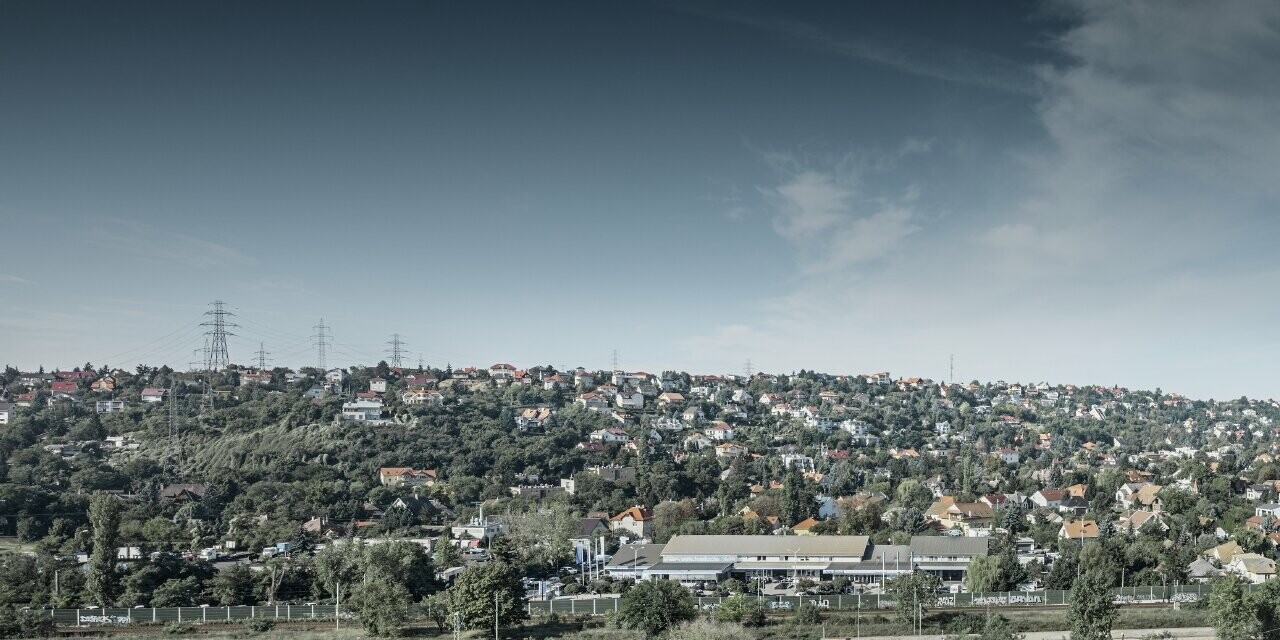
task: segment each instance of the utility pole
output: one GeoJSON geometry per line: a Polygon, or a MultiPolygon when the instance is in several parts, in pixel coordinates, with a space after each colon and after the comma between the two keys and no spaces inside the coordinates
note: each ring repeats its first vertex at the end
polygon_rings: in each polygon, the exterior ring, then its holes
{"type": "Polygon", "coordinates": [[[341,593],[341,583],[335,580],[335,594],[336,598],[335,603],[335,630],[340,629],[340,615],[341,593]]]}
{"type": "Polygon", "coordinates": [[[313,341],[317,349],[317,366],[322,371],[327,371],[327,366],[326,349],[332,345],[331,338],[333,337],[328,333],[329,327],[325,325],[323,318],[321,318],[319,324],[312,328],[318,332],[312,336],[313,341]]]}
{"type": "Polygon", "coordinates": [[[390,367],[397,369],[401,369],[403,365],[403,358],[405,353],[403,348],[407,343],[401,340],[401,335],[397,333],[392,335],[392,340],[387,343],[392,347],[386,351],[390,356],[390,367]]]}
{"type": "Polygon", "coordinates": [[[226,337],[234,335],[227,330],[239,326],[228,321],[227,317],[233,317],[235,314],[225,309],[225,303],[219,299],[210,304],[214,308],[204,313],[212,319],[201,324],[209,328],[205,334],[209,338],[204,368],[208,371],[216,371],[224,369],[229,365],[230,361],[226,337]]]}
{"type": "Polygon", "coordinates": [[[259,372],[265,370],[266,366],[266,356],[270,355],[270,352],[265,352],[264,345],[261,341],[260,344],[260,348],[255,354],[257,358],[257,367],[259,372]]]}
{"type": "Polygon", "coordinates": [[[494,640],[499,640],[499,634],[498,601],[499,594],[495,591],[494,598],[494,640]]]}

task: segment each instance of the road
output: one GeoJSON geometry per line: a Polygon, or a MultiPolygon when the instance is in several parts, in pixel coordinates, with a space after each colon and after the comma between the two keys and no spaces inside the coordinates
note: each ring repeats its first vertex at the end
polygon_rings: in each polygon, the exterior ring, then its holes
{"type": "MultiPolygon", "coordinates": [[[[1121,630],[1113,630],[1112,635],[1114,639],[1134,640],[1152,636],[1165,632],[1181,640],[1214,640],[1215,636],[1214,629],[1207,627],[1189,627],[1187,628],[1121,630]]],[[[1029,632],[1025,634],[1025,640],[1069,640],[1071,634],[1066,631],[1046,631],[1044,632],[1029,632]]],[[[922,635],[918,636],[863,636],[859,640],[942,640],[943,636],[939,635],[922,635]]],[[[853,638],[826,638],[826,640],[856,640],[853,638]]]]}

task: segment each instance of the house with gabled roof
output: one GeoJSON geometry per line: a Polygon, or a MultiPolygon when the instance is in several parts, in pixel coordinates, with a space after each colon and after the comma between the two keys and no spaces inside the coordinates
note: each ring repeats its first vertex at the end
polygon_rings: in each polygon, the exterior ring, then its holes
{"type": "Polygon", "coordinates": [[[637,505],[629,508],[611,517],[609,521],[609,526],[612,531],[619,533],[626,533],[639,538],[650,538],[653,532],[654,516],[652,510],[637,505]]]}

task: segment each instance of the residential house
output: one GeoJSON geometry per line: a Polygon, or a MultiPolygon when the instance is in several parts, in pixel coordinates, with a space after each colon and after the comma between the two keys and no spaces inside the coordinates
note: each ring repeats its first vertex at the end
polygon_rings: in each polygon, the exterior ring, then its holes
{"type": "Polygon", "coordinates": [[[1276,577],[1276,561],[1255,553],[1243,553],[1236,556],[1223,568],[1227,571],[1235,574],[1251,584],[1261,584],[1276,577]]]}
{"type": "Polygon", "coordinates": [[[1058,537],[1061,539],[1084,540],[1093,540],[1098,538],[1099,534],[1099,529],[1096,521],[1080,519],[1063,523],[1059,531],[1058,537]]]}
{"type": "Polygon", "coordinates": [[[645,399],[643,394],[639,392],[620,391],[615,397],[615,404],[620,408],[642,409],[644,407],[645,399]]]}
{"type": "Polygon", "coordinates": [[[516,369],[513,365],[506,363],[498,363],[490,366],[488,371],[491,378],[495,381],[501,383],[506,383],[514,380],[516,369]]]}
{"type": "Polygon", "coordinates": [[[817,534],[812,529],[823,521],[810,517],[796,524],[791,527],[792,532],[798,536],[812,536],[817,534]]]}
{"type": "Polygon", "coordinates": [[[99,400],[95,402],[95,410],[97,414],[116,413],[123,412],[125,409],[125,402],[122,400],[115,399],[111,400],[99,400]]]}
{"type": "Polygon", "coordinates": [[[695,432],[685,437],[683,443],[685,449],[701,449],[713,446],[713,441],[700,432],[695,432]]]}
{"type": "Polygon", "coordinates": [[[626,443],[631,441],[631,437],[626,432],[619,428],[614,427],[594,431],[589,436],[590,440],[608,444],[615,443],[626,443]]]}
{"type": "Polygon", "coordinates": [[[379,423],[383,422],[382,415],[384,409],[383,404],[380,400],[364,399],[360,399],[353,402],[347,402],[342,404],[342,414],[345,420],[364,423],[379,423]]]}
{"type": "Polygon", "coordinates": [[[596,392],[588,392],[578,396],[576,402],[581,405],[586,409],[592,411],[607,411],[609,408],[609,401],[603,394],[596,392]]]}
{"type": "Polygon", "coordinates": [[[417,470],[411,467],[384,467],[379,469],[379,481],[382,486],[432,486],[438,481],[438,473],[435,469],[427,470],[417,470]]]}
{"type": "Polygon", "coordinates": [[[167,396],[168,390],[163,388],[144,388],[141,393],[141,398],[143,402],[150,403],[158,403],[164,401],[167,396]]]}
{"type": "Polygon", "coordinates": [[[651,510],[638,506],[633,506],[610,518],[610,529],[616,533],[624,533],[640,538],[650,538],[653,532],[654,516],[651,510]]]}
{"type": "Polygon", "coordinates": [[[370,378],[369,385],[370,391],[381,394],[387,392],[387,381],[380,377],[370,378]]]}
{"type": "Polygon", "coordinates": [[[1053,488],[1046,488],[1038,491],[1031,496],[1031,502],[1040,507],[1050,509],[1056,509],[1062,502],[1064,495],[1064,490],[1053,488]]]}
{"type": "Polygon", "coordinates": [[[16,405],[12,403],[0,402],[0,425],[4,425],[9,424],[16,415],[16,405]]]}
{"type": "Polygon", "coordinates": [[[657,399],[658,401],[658,406],[664,408],[673,405],[681,404],[685,402],[685,397],[680,393],[672,391],[668,391],[660,394],[657,399]]]}
{"type": "Polygon", "coordinates": [[[634,482],[636,479],[636,470],[633,466],[610,465],[597,465],[586,467],[585,471],[591,474],[599,476],[603,481],[608,483],[623,482],[634,482]]]}
{"type": "Polygon", "coordinates": [[[116,387],[116,383],[113,377],[105,376],[93,382],[90,386],[91,390],[95,392],[99,392],[108,393],[114,391],[116,387]]]}
{"type": "Polygon", "coordinates": [[[704,434],[712,440],[719,442],[725,442],[733,439],[735,435],[734,429],[725,422],[715,422],[704,430],[704,434]]]}
{"type": "Polygon", "coordinates": [[[739,457],[747,454],[748,450],[744,446],[730,443],[725,443],[715,446],[715,454],[717,458],[726,459],[739,457]]]}
{"type": "Polygon", "coordinates": [[[78,383],[71,381],[56,381],[51,383],[51,392],[55,394],[68,394],[73,395],[79,393],[79,387],[78,383]]]}
{"type": "Polygon", "coordinates": [[[442,406],[444,403],[444,396],[440,392],[423,387],[415,387],[401,394],[401,400],[405,405],[414,406],[442,406]]]}
{"type": "Polygon", "coordinates": [[[519,429],[524,430],[536,430],[541,429],[549,425],[553,414],[553,409],[546,407],[539,407],[535,408],[525,408],[516,418],[516,424],[519,429]]]}
{"type": "Polygon", "coordinates": [[[994,453],[1000,460],[1003,464],[1018,464],[1020,460],[1020,455],[1017,450],[1010,448],[999,448],[994,451],[994,453]]]}
{"type": "Polygon", "coordinates": [[[1152,510],[1159,510],[1162,504],[1158,495],[1162,486],[1147,482],[1145,483],[1125,483],[1117,489],[1115,498],[1125,509],[1142,508],[1152,510]]]}
{"type": "Polygon", "coordinates": [[[198,502],[203,500],[207,494],[208,490],[206,485],[197,483],[184,483],[182,484],[173,484],[167,485],[161,489],[160,496],[162,500],[176,502],[180,503],[185,502],[198,502]]]}

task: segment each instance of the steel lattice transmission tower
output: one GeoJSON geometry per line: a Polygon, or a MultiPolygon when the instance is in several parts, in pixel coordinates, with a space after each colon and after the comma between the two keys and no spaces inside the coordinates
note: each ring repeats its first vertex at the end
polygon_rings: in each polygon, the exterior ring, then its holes
{"type": "Polygon", "coordinates": [[[227,330],[239,326],[228,321],[229,317],[236,315],[226,310],[224,302],[218,300],[211,303],[212,310],[205,312],[205,316],[210,316],[211,320],[204,322],[202,326],[210,327],[205,334],[208,338],[208,350],[205,357],[205,369],[212,371],[225,369],[230,363],[227,342],[227,336],[235,335],[227,330]]]}
{"type": "Polygon", "coordinates": [[[264,343],[260,342],[260,348],[255,354],[257,361],[257,367],[259,372],[264,371],[266,367],[267,360],[266,356],[270,355],[270,353],[265,351],[264,347],[264,343]]]}
{"type": "Polygon", "coordinates": [[[327,371],[327,350],[332,344],[331,340],[332,336],[328,333],[329,327],[325,325],[322,317],[319,324],[312,328],[318,332],[312,336],[312,338],[317,348],[317,356],[318,368],[323,371],[327,371]]]}
{"type": "Polygon", "coordinates": [[[400,370],[403,366],[403,359],[405,355],[404,347],[408,344],[402,340],[400,334],[397,333],[392,335],[392,340],[387,343],[391,347],[386,351],[390,356],[390,367],[400,370]]]}

